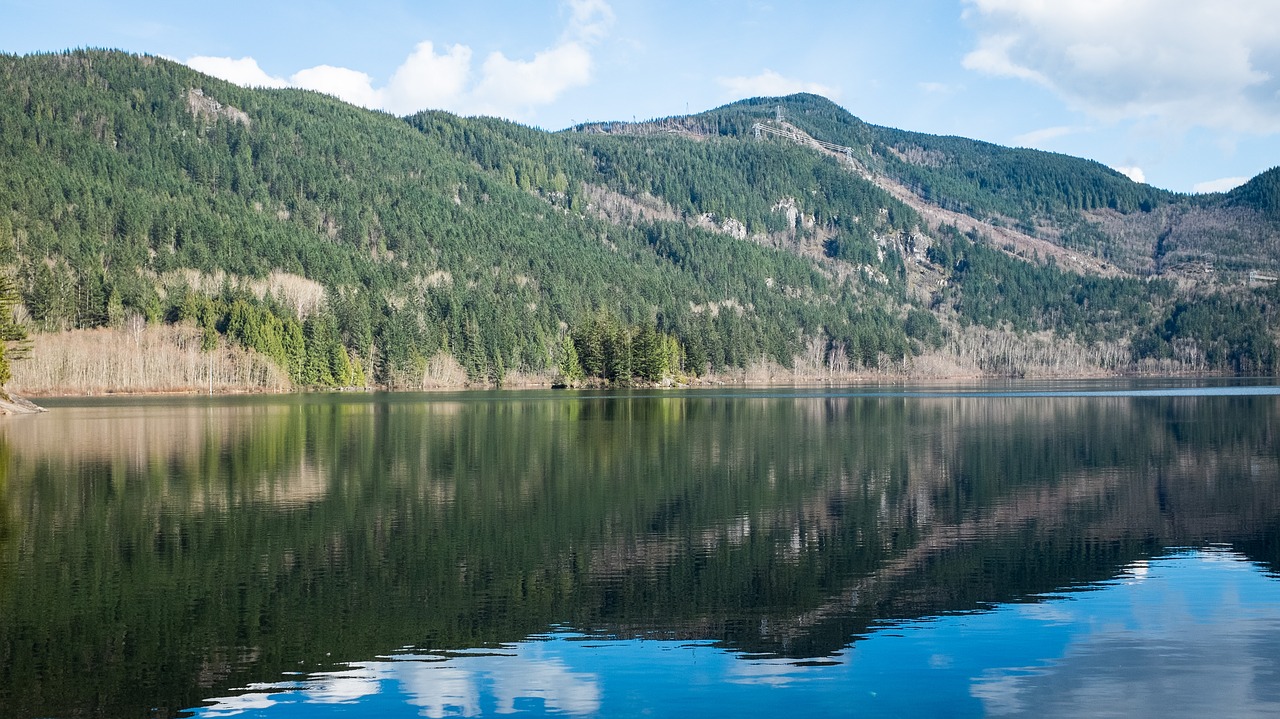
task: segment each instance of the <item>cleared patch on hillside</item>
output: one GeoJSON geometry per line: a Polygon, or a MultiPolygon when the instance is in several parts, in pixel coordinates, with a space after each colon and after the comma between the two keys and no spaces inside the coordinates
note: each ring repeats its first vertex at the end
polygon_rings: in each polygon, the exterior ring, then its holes
{"type": "MultiPolygon", "coordinates": [[[[1014,228],[1012,222],[996,224],[943,208],[925,200],[901,183],[888,176],[872,171],[849,155],[835,150],[790,123],[780,123],[781,127],[799,144],[833,158],[917,212],[931,232],[944,225],[956,226],[961,232],[974,231],[990,239],[993,245],[1007,253],[1031,262],[1046,263],[1051,257],[1060,268],[1079,273],[1112,276],[1123,274],[1114,264],[1084,252],[1077,252],[1046,239],[1031,236],[1014,228]]],[[[904,149],[890,149],[901,158],[919,165],[940,161],[939,154],[909,147],[904,149]]],[[[917,241],[918,250],[922,252],[928,245],[917,241]]]]}
{"type": "Polygon", "coordinates": [[[682,215],[661,199],[645,193],[635,197],[631,197],[602,186],[584,183],[582,187],[583,193],[587,200],[587,212],[592,215],[607,222],[620,226],[634,226],[640,223],[659,221],[679,222],[683,220],[682,215]]]}
{"type": "Polygon", "coordinates": [[[924,200],[905,186],[886,176],[876,175],[871,179],[880,187],[916,211],[932,232],[944,225],[953,225],[962,232],[974,231],[990,240],[993,246],[1021,259],[1044,264],[1052,257],[1059,268],[1083,274],[1092,274],[1104,276],[1118,276],[1124,274],[1116,265],[1087,253],[1074,251],[1045,239],[1034,237],[1010,227],[980,220],[965,214],[945,209],[924,200]]]}
{"type": "Polygon", "coordinates": [[[1109,210],[1091,212],[1086,215],[1113,244],[1129,253],[1134,271],[1173,277],[1199,283],[1211,281],[1235,284],[1247,282],[1251,270],[1274,274],[1280,267],[1280,232],[1254,209],[1241,207],[1203,207],[1181,204],[1158,208],[1148,213],[1124,214],[1109,210]]]}
{"type": "Polygon", "coordinates": [[[293,388],[288,376],[268,358],[255,352],[222,343],[212,351],[202,350],[202,332],[196,327],[168,325],[148,325],[138,322],[123,329],[98,328],[36,335],[29,358],[12,364],[13,378],[8,386],[16,392],[30,396],[67,395],[94,395],[114,393],[186,392],[219,392],[283,391],[293,388]]]}
{"type": "Polygon", "coordinates": [[[294,312],[299,320],[304,320],[323,309],[327,298],[326,288],[318,282],[292,273],[274,271],[264,278],[245,278],[219,271],[208,273],[188,268],[165,274],[161,279],[161,285],[169,291],[184,286],[198,293],[211,297],[220,294],[226,286],[248,291],[261,300],[269,296],[280,302],[294,312]]]}
{"type": "Polygon", "coordinates": [[[188,110],[198,119],[214,122],[221,117],[243,125],[251,128],[251,120],[247,113],[233,106],[223,104],[211,97],[206,95],[201,88],[191,88],[187,94],[187,100],[188,110]]]}

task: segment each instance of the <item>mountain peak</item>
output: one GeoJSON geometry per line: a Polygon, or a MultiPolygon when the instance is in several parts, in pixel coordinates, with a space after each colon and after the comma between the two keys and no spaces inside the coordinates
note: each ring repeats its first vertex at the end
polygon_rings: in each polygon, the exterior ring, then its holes
{"type": "Polygon", "coordinates": [[[1247,183],[1228,192],[1226,196],[1228,205],[1255,209],[1271,220],[1280,221],[1280,167],[1275,167],[1254,177],[1247,183]]]}

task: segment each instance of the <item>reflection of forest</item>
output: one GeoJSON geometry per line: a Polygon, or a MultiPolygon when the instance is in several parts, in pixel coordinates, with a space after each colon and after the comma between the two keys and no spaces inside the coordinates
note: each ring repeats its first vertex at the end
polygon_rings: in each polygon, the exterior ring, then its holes
{"type": "Polygon", "coordinates": [[[280,671],[331,661],[362,659],[408,645],[447,648],[515,640],[557,623],[622,635],[716,637],[745,650],[814,657],[838,650],[876,621],[981,607],[1110,576],[1126,563],[1169,547],[1224,542],[1257,560],[1280,568],[1280,449],[1271,437],[1275,398],[756,398],[689,395],[601,398],[554,394],[493,401],[438,398],[245,400],[210,404],[179,402],[73,408],[2,425],[0,495],[0,715],[138,714],[138,707],[193,705],[210,689],[277,677],[280,671]]]}

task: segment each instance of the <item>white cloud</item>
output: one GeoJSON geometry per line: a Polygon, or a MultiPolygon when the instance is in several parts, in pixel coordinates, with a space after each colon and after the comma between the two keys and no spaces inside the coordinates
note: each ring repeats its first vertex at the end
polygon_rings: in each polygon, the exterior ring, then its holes
{"type": "Polygon", "coordinates": [[[1228,177],[1197,183],[1192,186],[1192,193],[1213,193],[1226,192],[1248,182],[1250,178],[1246,177],[1228,177]]]}
{"type": "Polygon", "coordinates": [[[758,75],[751,77],[744,76],[721,78],[717,80],[734,99],[761,96],[780,96],[803,92],[811,93],[824,96],[830,99],[835,99],[839,93],[837,89],[817,83],[784,77],[775,71],[767,69],[758,75]]]}
{"type": "Polygon", "coordinates": [[[1134,182],[1139,183],[1146,183],[1145,174],[1141,167],[1134,166],[1130,167],[1118,166],[1113,169],[1127,177],[1134,182]]]}
{"type": "Polygon", "coordinates": [[[475,89],[473,98],[479,112],[492,113],[503,107],[521,109],[552,102],[568,89],[588,84],[591,74],[591,54],[579,43],[568,43],[558,47],[537,53],[532,61],[512,61],[500,53],[491,54],[482,65],[482,80],[475,89]]]}
{"type": "Polygon", "coordinates": [[[294,86],[326,93],[353,104],[371,108],[381,108],[383,92],[373,89],[371,77],[365,73],[345,68],[322,65],[298,71],[290,79],[290,84],[294,86]]]}
{"type": "Polygon", "coordinates": [[[1071,126],[1055,126],[1032,131],[1014,137],[1013,142],[1016,146],[1027,147],[1039,147],[1048,141],[1069,135],[1087,131],[1087,128],[1083,128],[1071,126]]]}
{"type": "Polygon", "coordinates": [[[1009,57],[1010,52],[1018,42],[1018,37],[1006,35],[993,35],[980,38],[978,48],[968,54],[963,60],[963,66],[967,69],[980,71],[989,74],[1007,76],[1038,82],[1042,84],[1050,84],[1048,79],[1039,73],[1015,63],[1009,57]]]}
{"type": "Polygon", "coordinates": [[[606,36],[615,18],[612,10],[605,0],[567,0],[568,17],[566,29],[555,45],[534,55],[530,60],[512,59],[500,52],[491,53],[480,66],[478,74],[473,71],[473,50],[457,43],[440,54],[429,40],[418,44],[382,88],[375,85],[375,79],[360,70],[324,65],[299,70],[287,80],[269,75],[250,57],[240,58],[193,57],[185,63],[195,69],[245,86],[272,87],[299,87],[326,93],[353,104],[403,115],[426,109],[442,109],[464,114],[487,114],[525,120],[540,106],[554,102],[567,91],[590,84],[592,73],[592,46],[606,36]]]}
{"type": "Polygon", "coordinates": [[[412,53],[396,70],[386,88],[384,109],[397,114],[409,114],[425,108],[453,109],[459,111],[467,109],[463,101],[467,92],[467,84],[471,74],[472,49],[463,45],[452,45],[445,54],[436,54],[432,42],[422,42],[417,45],[412,53]]]}
{"type": "Polygon", "coordinates": [[[607,34],[612,25],[615,16],[610,6],[603,0],[568,0],[571,15],[569,25],[564,40],[592,43],[602,40],[607,34]]]}
{"type": "Polygon", "coordinates": [[[289,84],[283,79],[272,76],[265,72],[252,57],[241,58],[197,56],[186,61],[187,65],[200,72],[246,87],[260,87],[275,88],[284,87],[289,84]]]}
{"type": "Polygon", "coordinates": [[[1072,106],[1106,120],[1149,118],[1184,127],[1197,126],[1257,133],[1280,132],[1280,23],[1275,21],[1275,0],[1235,0],[1230,3],[1207,3],[1200,0],[1077,0],[1059,3],[1042,0],[966,0],[965,17],[978,32],[977,46],[963,59],[965,68],[985,73],[1028,80],[1053,90],[1072,106]]]}

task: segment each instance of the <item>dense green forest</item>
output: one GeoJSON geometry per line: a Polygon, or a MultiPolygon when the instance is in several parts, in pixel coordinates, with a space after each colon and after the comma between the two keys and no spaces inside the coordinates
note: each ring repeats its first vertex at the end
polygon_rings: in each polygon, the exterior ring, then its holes
{"type": "Polygon", "coordinates": [[[1226,196],[1228,204],[1254,209],[1273,222],[1280,222],[1280,167],[1275,167],[1257,176],[1245,184],[1229,192],[1226,196]]]}
{"type": "MultiPolygon", "coordinates": [[[[1232,313],[1229,322],[1249,326],[1210,337],[1181,321],[1171,286],[1128,278],[1085,278],[1010,257],[979,235],[957,241],[870,180],[869,172],[888,173],[934,205],[1031,227],[1052,219],[1097,246],[1097,229],[1072,213],[1100,208],[1139,214],[1180,200],[1086,160],[873,127],[820,97],[757,98],[668,123],[702,133],[546,132],[504,121],[427,111],[404,119],[363,110],[314,92],[241,88],[162,59],[103,50],[0,58],[0,258],[23,311],[22,326],[40,332],[167,322],[201,328],[205,349],[230,344],[268,355],[298,386],[411,385],[437,355],[454,357],[473,383],[500,384],[510,372],[551,374],[566,382],[657,382],[743,367],[762,358],[786,367],[816,343],[819,357],[847,356],[853,369],[892,366],[942,343],[950,329],[972,323],[1019,332],[1046,328],[1082,342],[1140,340],[1134,355],[1159,354],[1185,334],[1235,347],[1210,364],[1222,371],[1269,371],[1273,313],[1232,313]],[[786,142],[754,139],[750,127],[773,116],[781,104],[788,122],[815,137],[849,146],[857,165],[786,142]],[[284,293],[260,290],[266,278],[282,273],[323,287],[323,300],[305,309],[284,293]],[[908,268],[913,262],[947,282],[932,299],[909,291],[908,268]],[[607,200],[659,209],[621,219],[600,208],[607,200]],[[925,260],[911,248],[932,245],[925,260]]],[[[1274,213],[1274,180],[1265,175],[1220,201],[1274,213]]]]}
{"type": "Polygon", "coordinates": [[[783,98],[758,98],[728,105],[701,115],[721,134],[746,137],[754,123],[774,115],[781,104],[783,120],[825,141],[851,147],[862,163],[896,177],[934,204],[980,216],[996,214],[1030,223],[1033,217],[1073,210],[1107,207],[1124,211],[1147,210],[1177,198],[1171,193],[1133,182],[1116,171],[1092,161],[1041,151],[1009,148],[964,138],[935,136],[866,124],[825,98],[807,93],[783,98]]]}

